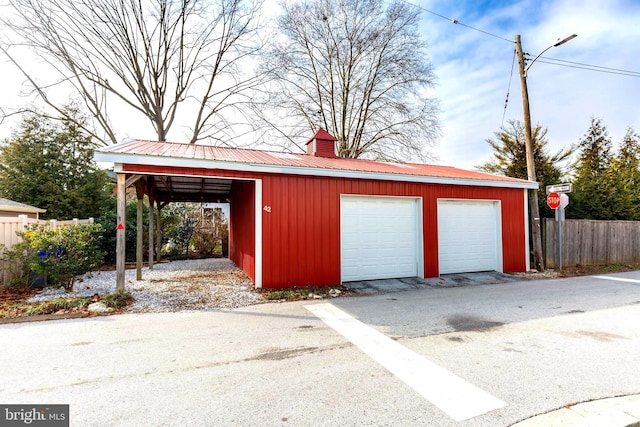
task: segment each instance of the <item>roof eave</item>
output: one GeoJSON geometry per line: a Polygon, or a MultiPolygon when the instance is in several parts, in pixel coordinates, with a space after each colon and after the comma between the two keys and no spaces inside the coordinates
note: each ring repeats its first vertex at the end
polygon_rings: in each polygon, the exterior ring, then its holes
{"type": "Polygon", "coordinates": [[[30,208],[26,207],[4,206],[0,206],[0,211],[16,212],[23,213],[45,213],[47,209],[35,208],[37,207],[30,208]]]}
{"type": "Polygon", "coordinates": [[[338,169],[302,167],[214,160],[170,157],[153,155],[141,155],[126,153],[119,153],[96,151],[93,158],[99,162],[113,162],[116,172],[122,171],[122,164],[139,164],[159,166],[216,169],[251,172],[289,174],[294,175],[319,176],[394,181],[476,186],[512,188],[535,189],[539,187],[538,183],[529,181],[517,181],[487,180],[467,178],[459,178],[393,173],[358,171],[338,169]]]}

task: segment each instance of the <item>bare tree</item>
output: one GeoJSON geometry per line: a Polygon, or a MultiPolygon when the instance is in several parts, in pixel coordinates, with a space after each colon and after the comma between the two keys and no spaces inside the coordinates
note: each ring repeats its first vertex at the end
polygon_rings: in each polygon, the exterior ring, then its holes
{"type": "Polygon", "coordinates": [[[277,106],[278,115],[261,115],[281,134],[289,137],[290,148],[305,142],[309,135],[320,127],[325,128],[338,139],[338,154],[342,157],[357,158],[361,156],[380,159],[429,159],[428,148],[439,133],[437,118],[437,103],[429,94],[435,80],[427,56],[427,44],[418,32],[419,10],[406,2],[397,0],[388,4],[383,0],[305,0],[294,3],[284,1],[279,23],[280,35],[264,62],[275,82],[270,92],[272,105],[277,106]]]}
{"type": "Polygon", "coordinates": [[[177,123],[186,124],[188,140],[192,143],[204,138],[228,139],[233,131],[233,121],[249,101],[247,93],[260,79],[256,74],[244,75],[240,67],[246,65],[246,59],[261,49],[256,36],[256,20],[261,0],[213,0],[5,0],[12,12],[0,18],[0,22],[11,31],[11,38],[0,49],[20,70],[37,95],[58,114],[63,114],[62,106],[69,98],[60,103],[55,96],[59,88],[70,84],[74,93],[81,98],[95,120],[94,127],[86,130],[105,145],[118,142],[116,128],[109,113],[126,107],[129,120],[135,120],[136,115],[153,127],[158,140],[165,141],[169,132],[177,123]],[[21,47],[35,53],[49,70],[43,77],[43,67],[28,68],[21,59],[21,47]]]}

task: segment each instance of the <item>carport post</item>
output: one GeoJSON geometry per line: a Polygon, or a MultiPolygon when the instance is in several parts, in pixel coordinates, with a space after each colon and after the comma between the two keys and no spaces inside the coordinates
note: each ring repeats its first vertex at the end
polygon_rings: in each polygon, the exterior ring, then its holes
{"type": "Polygon", "coordinates": [[[126,237],[125,233],[126,215],[126,174],[122,173],[117,173],[117,216],[116,239],[116,291],[124,291],[125,287],[125,253],[126,237]]]}
{"type": "Polygon", "coordinates": [[[157,259],[159,263],[162,258],[162,214],[161,210],[167,204],[163,202],[162,204],[158,201],[156,204],[157,208],[156,223],[156,249],[157,259]]]}
{"type": "Polygon", "coordinates": [[[143,249],[143,198],[138,194],[137,203],[137,219],[136,260],[136,280],[142,280],[143,249]]]}
{"type": "Polygon", "coordinates": [[[154,204],[154,200],[149,196],[149,244],[148,263],[149,269],[153,269],[154,261],[154,204]]]}

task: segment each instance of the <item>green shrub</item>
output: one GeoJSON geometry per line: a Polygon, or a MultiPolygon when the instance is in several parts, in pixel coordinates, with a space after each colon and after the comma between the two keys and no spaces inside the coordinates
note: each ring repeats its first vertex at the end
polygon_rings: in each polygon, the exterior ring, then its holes
{"type": "Polygon", "coordinates": [[[8,284],[10,287],[17,288],[23,287],[27,285],[28,267],[24,265],[24,260],[28,249],[24,242],[20,242],[9,247],[0,243],[0,262],[3,271],[7,271],[11,279],[8,284]]]}
{"type": "Polygon", "coordinates": [[[98,224],[74,224],[51,229],[44,226],[35,226],[20,234],[24,241],[12,248],[14,258],[22,258],[22,265],[30,270],[42,275],[46,275],[49,284],[63,286],[70,291],[77,276],[93,270],[102,265],[104,254],[99,248],[103,228],[98,224]]]}
{"type": "MultiPolygon", "coordinates": [[[[105,261],[111,263],[115,263],[116,259],[117,219],[117,199],[112,197],[95,221],[103,227],[104,231],[100,240],[100,250],[105,253],[105,261]]],[[[136,257],[137,231],[137,200],[131,200],[126,203],[125,244],[126,250],[125,257],[127,261],[135,261],[136,257]]],[[[143,211],[143,233],[144,239],[143,253],[147,253],[148,249],[148,208],[145,204],[143,211]]]]}
{"type": "Polygon", "coordinates": [[[196,230],[193,235],[191,240],[193,248],[198,255],[202,257],[211,257],[215,255],[215,251],[217,244],[213,237],[212,233],[204,231],[196,230]]]}
{"type": "Polygon", "coordinates": [[[121,308],[126,306],[133,302],[134,300],[133,296],[128,292],[119,290],[114,293],[110,294],[106,294],[101,298],[101,302],[102,302],[108,307],[117,308],[121,308]]]}

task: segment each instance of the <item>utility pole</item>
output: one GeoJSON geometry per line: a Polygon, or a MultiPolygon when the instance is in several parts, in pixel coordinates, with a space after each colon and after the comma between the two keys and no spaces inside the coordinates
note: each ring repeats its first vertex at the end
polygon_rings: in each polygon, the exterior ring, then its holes
{"type": "MultiPolygon", "coordinates": [[[[527,172],[528,180],[537,182],[534,160],[530,112],[526,75],[524,55],[522,49],[520,34],[515,36],[516,53],[518,58],[522,95],[524,118],[525,146],[526,150],[527,172]]],[[[531,190],[529,201],[532,231],[534,266],[537,271],[543,271],[542,243],[541,238],[540,218],[538,200],[538,188],[531,190]]]]}

